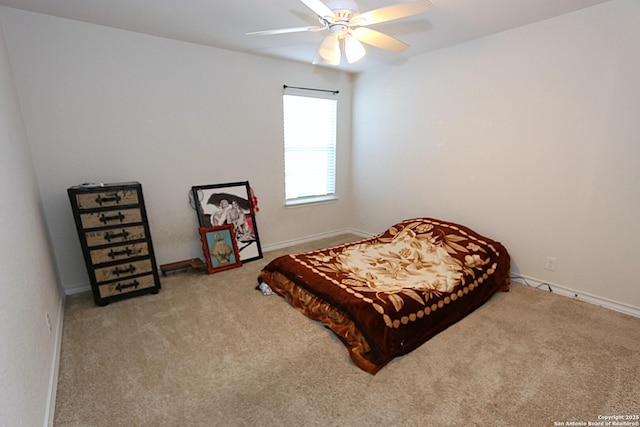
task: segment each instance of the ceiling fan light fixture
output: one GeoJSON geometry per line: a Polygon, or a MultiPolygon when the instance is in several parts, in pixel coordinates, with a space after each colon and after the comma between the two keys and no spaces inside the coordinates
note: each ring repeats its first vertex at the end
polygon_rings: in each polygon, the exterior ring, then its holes
{"type": "Polygon", "coordinates": [[[339,65],[340,61],[341,53],[339,43],[339,39],[337,35],[331,34],[324,39],[319,48],[318,53],[326,63],[333,65],[339,65]]]}
{"type": "Polygon", "coordinates": [[[354,63],[365,57],[366,51],[362,43],[354,37],[349,34],[347,34],[345,38],[345,55],[349,63],[354,63]]]}

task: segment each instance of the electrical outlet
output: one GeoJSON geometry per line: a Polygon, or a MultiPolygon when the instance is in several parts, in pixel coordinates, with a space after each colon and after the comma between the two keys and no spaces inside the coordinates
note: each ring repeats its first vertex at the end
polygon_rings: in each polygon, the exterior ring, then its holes
{"type": "Polygon", "coordinates": [[[547,270],[551,271],[555,271],[557,262],[557,258],[548,256],[546,259],[544,267],[547,270]]]}

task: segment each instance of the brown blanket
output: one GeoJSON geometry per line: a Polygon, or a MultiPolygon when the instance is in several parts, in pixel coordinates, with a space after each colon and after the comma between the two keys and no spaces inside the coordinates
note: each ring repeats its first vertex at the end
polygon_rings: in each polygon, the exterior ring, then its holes
{"type": "Polygon", "coordinates": [[[409,352],[480,306],[499,290],[508,290],[509,284],[510,258],[504,246],[461,225],[433,219],[421,218],[402,221],[375,237],[331,248],[300,254],[279,257],[266,266],[257,280],[267,283],[275,292],[284,297],[296,308],[312,319],[320,321],[332,330],[346,345],[354,362],[365,371],[374,374],[395,357],[409,352]]]}

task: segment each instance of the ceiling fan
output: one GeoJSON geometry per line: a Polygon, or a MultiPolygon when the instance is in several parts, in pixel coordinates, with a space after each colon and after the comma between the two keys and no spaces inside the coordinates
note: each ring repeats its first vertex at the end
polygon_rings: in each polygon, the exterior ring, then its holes
{"type": "Polygon", "coordinates": [[[432,8],[430,0],[418,0],[398,4],[360,13],[357,3],[353,0],[327,0],[323,3],[319,0],[300,0],[318,16],[320,25],[251,32],[245,35],[270,35],[309,31],[316,32],[328,30],[329,34],[322,41],[315,55],[313,63],[324,62],[333,65],[339,65],[341,58],[341,41],[344,46],[345,56],[349,63],[353,63],[364,57],[366,51],[362,43],[399,53],[407,49],[407,44],[395,38],[367,27],[371,25],[407,17],[425,12],[432,8]]]}

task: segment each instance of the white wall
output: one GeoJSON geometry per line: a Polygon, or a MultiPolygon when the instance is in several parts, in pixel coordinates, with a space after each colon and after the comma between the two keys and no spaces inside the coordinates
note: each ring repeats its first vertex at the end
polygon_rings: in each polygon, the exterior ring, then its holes
{"type": "Polygon", "coordinates": [[[373,234],[402,218],[425,215],[460,221],[507,244],[517,273],[639,308],[640,297],[633,269],[640,224],[635,220],[639,208],[638,119],[640,66],[637,0],[616,0],[574,13],[412,59],[401,67],[385,66],[359,76],[353,86],[353,138],[351,131],[352,81],[344,73],[163,39],[6,8],[0,10],[42,198],[62,284],[68,290],[88,284],[65,190],[83,181],[139,180],[143,183],[158,261],[163,263],[200,255],[195,214],[187,204],[190,186],[249,179],[261,202],[257,220],[263,247],[354,226],[373,234]],[[298,209],[284,209],[280,112],[282,84],[339,89],[341,93],[338,203],[298,209]],[[555,273],[543,269],[546,255],[559,259],[555,273]]]}
{"type": "Polygon", "coordinates": [[[17,97],[3,32],[0,25],[0,235],[2,239],[0,246],[0,342],[0,426],[31,426],[46,425],[53,408],[63,299],[58,283],[48,240],[34,166],[31,159],[17,97]]]}
{"type": "Polygon", "coordinates": [[[354,84],[353,171],[354,216],[363,230],[375,232],[405,217],[430,216],[460,222],[504,242],[512,255],[514,272],[616,302],[640,308],[640,287],[636,268],[640,230],[640,30],[640,3],[636,0],[615,0],[567,15],[415,58],[401,67],[384,67],[361,75],[354,84]],[[544,269],[546,256],[557,257],[557,269],[553,272],[544,269]]]}
{"type": "Polygon", "coordinates": [[[84,182],[116,182],[136,180],[142,183],[158,264],[203,256],[198,234],[196,212],[189,207],[190,186],[249,180],[259,200],[257,223],[262,247],[346,228],[350,221],[349,181],[351,118],[351,79],[349,75],[308,65],[285,62],[170,40],[7,8],[0,8],[0,17],[4,26],[36,169],[40,179],[40,189],[63,286],[68,290],[87,286],[88,282],[66,192],[67,187],[84,182]],[[289,210],[284,207],[284,187],[281,98],[283,84],[339,90],[339,158],[337,182],[338,203],[289,210]]]}
{"type": "Polygon", "coordinates": [[[190,186],[249,179],[261,201],[258,224],[263,247],[357,225],[372,234],[405,217],[431,216],[458,221],[506,243],[518,273],[640,308],[640,293],[634,267],[639,237],[640,81],[640,4],[635,0],[616,0],[578,12],[413,59],[401,67],[384,67],[358,77],[354,87],[353,154],[351,150],[351,80],[345,74],[147,36],[0,7],[0,149],[0,235],[0,289],[3,295],[0,312],[0,425],[40,425],[51,413],[62,302],[47,230],[65,288],[85,287],[87,282],[65,189],[80,182],[138,180],[143,183],[159,263],[200,255],[195,215],[187,203],[190,186]],[[280,101],[282,83],[341,90],[338,203],[308,208],[284,209],[283,202],[280,101]],[[542,269],[546,255],[559,258],[555,273],[542,269]]]}

